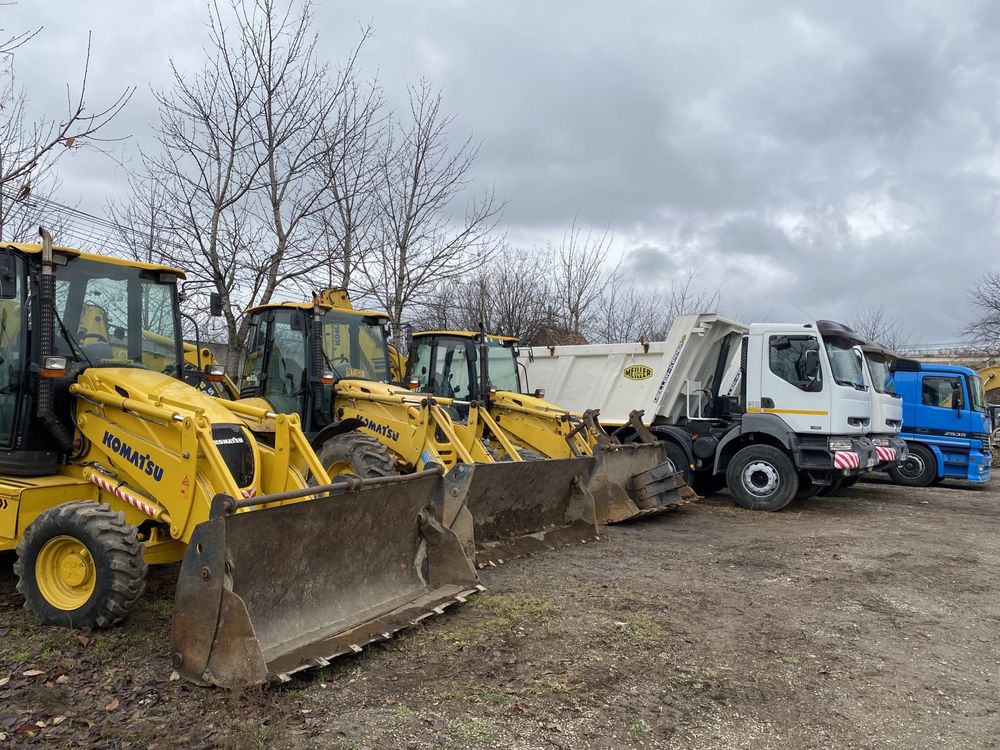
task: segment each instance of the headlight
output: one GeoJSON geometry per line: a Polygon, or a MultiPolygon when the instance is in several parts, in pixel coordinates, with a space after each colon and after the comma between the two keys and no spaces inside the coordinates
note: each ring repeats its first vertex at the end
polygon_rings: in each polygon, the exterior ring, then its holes
{"type": "Polygon", "coordinates": [[[872,438],[873,445],[881,447],[890,447],[890,440],[887,438],[872,438]]]}
{"type": "Polygon", "coordinates": [[[853,449],[853,442],[849,439],[845,439],[831,438],[829,441],[829,448],[833,451],[849,451],[853,449]]]}

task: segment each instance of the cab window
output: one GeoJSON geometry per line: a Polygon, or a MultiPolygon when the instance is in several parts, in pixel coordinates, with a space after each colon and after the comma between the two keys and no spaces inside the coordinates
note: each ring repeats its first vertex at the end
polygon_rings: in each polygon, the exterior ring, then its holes
{"type": "Polygon", "coordinates": [[[964,396],[960,377],[934,376],[925,376],[922,381],[921,394],[922,404],[926,406],[954,409],[964,408],[964,396]]]}
{"type": "Polygon", "coordinates": [[[820,347],[816,338],[807,336],[770,336],[769,341],[769,365],[771,372],[783,380],[804,391],[820,391],[822,387],[822,373],[820,365],[820,347]]]}

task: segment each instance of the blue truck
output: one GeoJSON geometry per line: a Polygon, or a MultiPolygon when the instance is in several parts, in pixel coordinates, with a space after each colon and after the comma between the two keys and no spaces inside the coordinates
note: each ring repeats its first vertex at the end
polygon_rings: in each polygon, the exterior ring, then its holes
{"type": "Polygon", "coordinates": [[[887,469],[895,483],[922,488],[949,478],[983,483],[989,480],[991,460],[990,444],[991,422],[982,393],[982,386],[976,371],[962,366],[926,363],[900,358],[893,367],[893,384],[903,400],[903,425],[900,435],[907,443],[909,456],[903,464],[887,469]]]}

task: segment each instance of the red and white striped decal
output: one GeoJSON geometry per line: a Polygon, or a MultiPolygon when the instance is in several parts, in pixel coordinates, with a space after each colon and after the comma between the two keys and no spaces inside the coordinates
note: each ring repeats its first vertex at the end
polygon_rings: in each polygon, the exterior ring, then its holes
{"type": "Polygon", "coordinates": [[[894,448],[888,447],[875,446],[876,455],[879,462],[896,462],[896,452],[894,448]]]}
{"type": "Polygon", "coordinates": [[[152,518],[157,518],[157,510],[140,498],[130,493],[122,487],[122,483],[114,484],[109,480],[93,471],[90,475],[91,481],[104,490],[114,495],[125,502],[131,505],[152,518]]]}
{"type": "Polygon", "coordinates": [[[241,489],[242,496],[246,499],[254,497],[257,495],[257,491],[255,487],[251,487],[246,489],[241,489]]]}
{"type": "Polygon", "coordinates": [[[857,469],[860,465],[860,458],[857,452],[850,451],[835,451],[833,459],[834,467],[838,469],[857,469]]]}

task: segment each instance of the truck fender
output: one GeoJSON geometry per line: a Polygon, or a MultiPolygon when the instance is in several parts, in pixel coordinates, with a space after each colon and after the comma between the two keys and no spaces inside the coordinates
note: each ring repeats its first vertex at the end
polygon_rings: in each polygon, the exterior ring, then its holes
{"type": "Polygon", "coordinates": [[[362,427],[364,423],[360,419],[354,418],[349,418],[326,426],[322,429],[311,439],[310,443],[314,450],[318,451],[325,441],[333,437],[362,427]]]}
{"type": "Polygon", "coordinates": [[[721,465],[721,458],[726,447],[735,440],[739,439],[745,435],[764,434],[777,440],[790,454],[794,454],[795,436],[783,421],[778,416],[767,414],[748,414],[743,415],[739,428],[731,430],[722,439],[717,447],[713,471],[715,475],[726,468],[721,465]]]}

